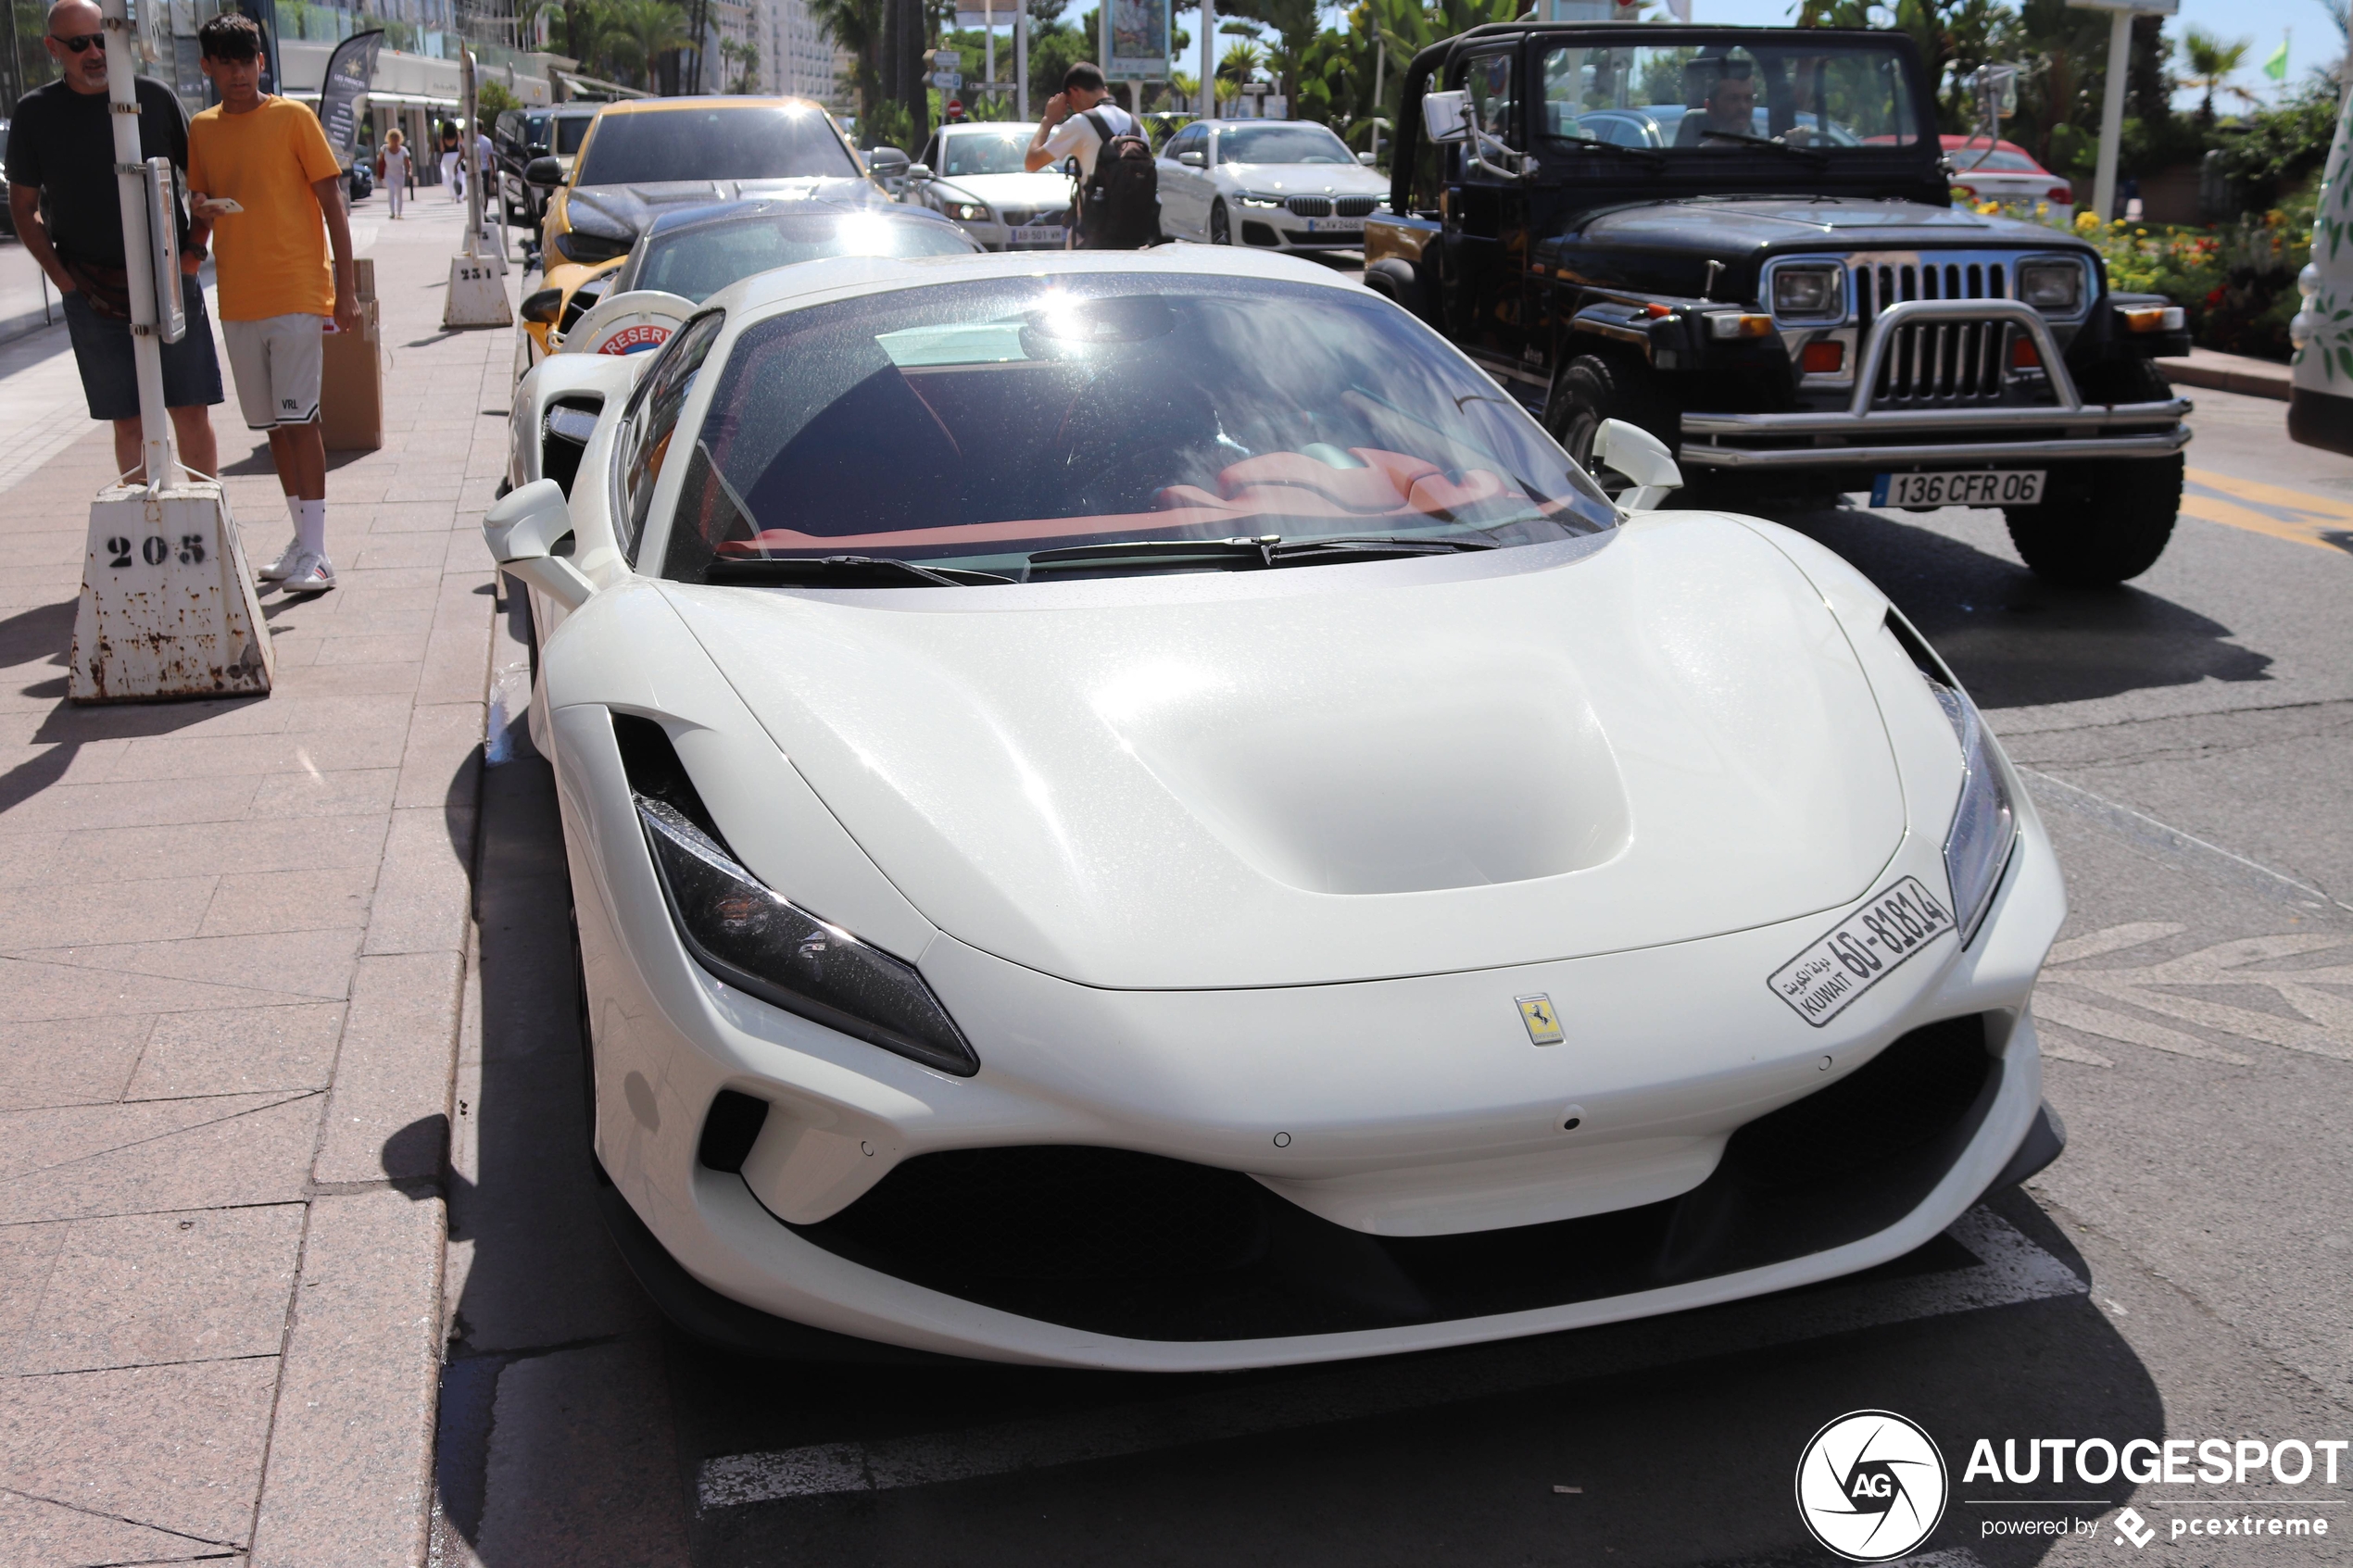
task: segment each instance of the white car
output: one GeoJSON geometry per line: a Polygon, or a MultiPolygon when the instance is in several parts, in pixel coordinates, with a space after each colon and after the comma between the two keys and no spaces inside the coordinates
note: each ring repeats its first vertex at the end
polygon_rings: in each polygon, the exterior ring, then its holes
{"type": "Polygon", "coordinates": [[[662,1305],[698,1333],[774,1350],[903,1349],[1074,1367],[1204,1371],[1380,1354],[1560,1330],[1802,1286],[1901,1257],[2058,1152],[2028,999],[2066,907],[2057,860],[2015,774],[1944,666],[1869,583],[1830,551],[1770,522],[1655,507],[1676,475],[1655,440],[1613,421],[1601,445],[1637,486],[1615,504],[1478,367],[1398,307],[1305,261],[1165,247],[1140,253],[825,260],[761,274],[718,293],[654,356],[578,358],[603,390],[570,501],[546,479],[503,497],[484,525],[493,554],[530,588],[540,644],[531,734],[554,765],[576,906],[597,1154],[616,1236],[662,1305]]]}
{"type": "Polygon", "coordinates": [[[1027,173],[1023,161],[1037,130],[1037,123],[982,122],[942,126],[927,144],[919,162],[931,177],[916,176],[906,200],[941,212],[960,224],[989,250],[1064,249],[1075,185],[1067,174],[1054,168],[1027,173]]]}
{"type": "Polygon", "coordinates": [[[1327,128],[1315,122],[1277,120],[1194,121],[1176,133],[1161,152],[1158,167],[1163,231],[1173,238],[1267,248],[1322,250],[1362,245],[1365,218],[1388,208],[1390,180],[1364,163],[1327,128]]]}
{"type": "Polygon", "coordinates": [[[2059,229],[2071,226],[2076,204],[2071,182],[2045,169],[2025,149],[2007,141],[1989,141],[1986,137],[1946,134],[1942,139],[1944,156],[1953,169],[1952,179],[1955,195],[1969,200],[2000,202],[2032,217],[2041,208],[2041,220],[2059,229]]]}

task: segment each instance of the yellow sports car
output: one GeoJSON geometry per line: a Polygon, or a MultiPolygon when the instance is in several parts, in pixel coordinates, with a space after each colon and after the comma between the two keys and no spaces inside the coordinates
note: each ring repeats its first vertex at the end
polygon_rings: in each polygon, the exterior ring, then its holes
{"type": "Polygon", "coordinates": [[[555,157],[535,160],[526,172],[534,184],[551,190],[542,228],[543,287],[524,298],[515,369],[519,377],[553,348],[552,339],[593,304],[646,225],[663,212],[744,197],[780,199],[810,195],[887,207],[891,202],[832,119],[816,103],[798,98],[699,96],[623,101],[604,106],[592,124],[567,177],[555,157]]]}

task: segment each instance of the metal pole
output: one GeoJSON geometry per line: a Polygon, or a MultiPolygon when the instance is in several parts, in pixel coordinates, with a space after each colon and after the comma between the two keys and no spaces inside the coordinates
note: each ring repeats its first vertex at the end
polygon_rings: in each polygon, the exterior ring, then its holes
{"type": "Polygon", "coordinates": [[[109,105],[121,221],[143,437],[141,453],[150,492],[181,486],[183,480],[173,449],[165,399],[157,321],[157,298],[147,219],[144,165],[135,92],[130,23],[124,0],[102,0],[109,105]]]}
{"type": "Polygon", "coordinates": [[[984,0],[985,36],[985,62],[984,76],[992,88],[996,82],[995,44],[993,8],[993,0],[984,0]]]}
{"type": "Polygon", "coordinates": [[[1028,69],[1027,0],[1017,0],[1013,27],[1014,40],[1017,109],[1016,119],[1026,122],[1031,117],[1028,69]]]}
{"type": "Polygon", "coordinates": [[[469,257],[478,257],[482,226],[481,177],[475,148],[477,106],[478,102],[476,64],[472,50],[461,48],[461,128],[460,169],[464,171],[467,210],[467,229],[462,254],[469,257]]]}
{"type": "Polygon", "coordinates": [[[1100,62],[1107,79],[1107,87],[1112,67],[1112,47],[1111,0],[1099,0],[1099,26],[1101,56],[1100,62]]]}
{"type": "Polygon", "coordinates": [[[1215,81],[1217,59],[1215,50],[1217,18],[1215,0],[1202,0],[1202,33],[1201,73],[1202,117],[1213,120],[1219,117],[1215,81]]]}
{"type": "Polygon", "coordinates": [[[2095,169],[2095,210],[2101,222],[2108,222],[2115,214],[2118,158],[2130,61],[2131,35],[2133,15],[2129,9],[2112,12],[2100,137],[2095,169]]]}
{"type": "Polygon", "coordinates": [[[1380,140],[1380,120],[1385,107],[1384,91],[1384,75],[1386,46],[1376,18],[1374,27],[1374,41],[1376,48],[1376,70],[1374,119],[1370,141],[1370,148],[1377,166],[1378,161],[1380,140]]]}

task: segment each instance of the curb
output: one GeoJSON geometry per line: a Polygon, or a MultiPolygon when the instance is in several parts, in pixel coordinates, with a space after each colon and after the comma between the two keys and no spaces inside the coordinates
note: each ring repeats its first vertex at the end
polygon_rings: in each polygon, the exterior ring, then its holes
{"type": "Polygon", "coordinates": [[[2202,350],[2191,358],[2170,358],[2152,361],[2170,383],[2213,389],[2284,402],[2290,400],[2293,374],[2288,365],[2202,350]]]}

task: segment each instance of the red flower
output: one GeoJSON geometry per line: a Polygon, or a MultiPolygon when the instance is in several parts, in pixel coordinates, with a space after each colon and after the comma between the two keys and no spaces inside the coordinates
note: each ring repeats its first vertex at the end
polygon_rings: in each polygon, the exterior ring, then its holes
{"type": "Polygon", "coordinates": [[[2221,286],[2218,286],[2206,297],[2205,304],[2207,307],[2211,308],[2220,307],[2224,299],[2225,288],[2221,286]]]}

